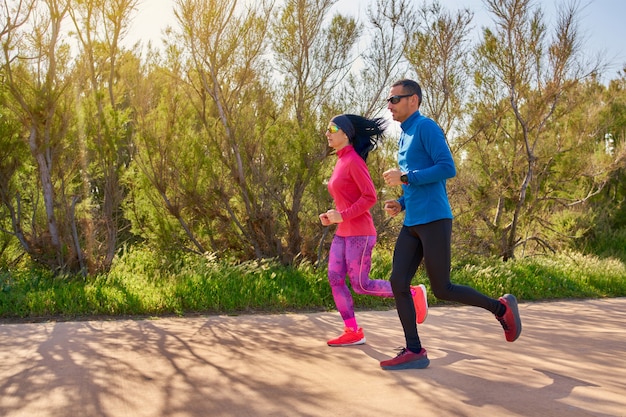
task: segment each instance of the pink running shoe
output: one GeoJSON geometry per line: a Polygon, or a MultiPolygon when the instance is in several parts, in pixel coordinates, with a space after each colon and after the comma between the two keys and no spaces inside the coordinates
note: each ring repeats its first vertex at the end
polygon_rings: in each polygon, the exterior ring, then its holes
{"type": "Polygon", "coordinates": [[[329,340],[327,343],[329,346],[336,347],[358,345],[365,344],[366,340],[364,336],[363,329],[359,327],[356,332],[350,328],[346,327],[343,334],[337,338],[329,340]]]}
{"type": "Polygon", "coordinates": [[[416,312],[416,323],[421,324],[426,320],[428,313],[428,303],[427,298],[426,287],[422,284],[418,284],[420,285],[410,287],[413,300],[416,312]]]}
{"type": "Polygon", "coordinates": [[[506,311],[502,317],[495,316],[504,329],[505,337],[508,342],[514,342],[519,336],[522,330],[522,326],[517,303],[516,297],[510,294],[506,294],[498,299],[499,301],[506,306],[506,311]]]}

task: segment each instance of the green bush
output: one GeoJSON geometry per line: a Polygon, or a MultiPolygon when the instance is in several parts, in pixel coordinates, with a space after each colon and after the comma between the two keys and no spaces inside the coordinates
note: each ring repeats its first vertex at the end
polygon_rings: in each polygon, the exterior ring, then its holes
{"type": "MultiPolygon", "coordinates": [[[[326,267],[316,268],[308,262],[286,267],[274,260],[253,261],[241,263],[219,259],[211,255],[201,257],[185,254],[163,256],[147,250],[127,252],[116,261],[109,274],[84,278],[80,276],[57,276],[39,269],[0,267],[0,319],[66,319],[108,316],[149,316],[160,315],[270,313],[293,311],[314,311],[334,309],[334,303],[326,275],[326,267]]],[[[452,282],[471,286],[490,296],[497,297],[507,292],[515,294],[520,301],[626,296],[626,267],[623,259],[593,256],[573,252],[503,262],[496,259],[458,259],[452,266],[452,282]]],[[[371,278],[388,279],[391,271],[391,251],[375,250],[371,278]]],[[[359,295],[354,295],[355,306],[362,309],[386,309],[394,307],[394,299],[359,295]]],[[[421,267],[413,282],[429,284],[421,267]]],[[[429,304],[440,304],[429,291],[429,304]]]]}

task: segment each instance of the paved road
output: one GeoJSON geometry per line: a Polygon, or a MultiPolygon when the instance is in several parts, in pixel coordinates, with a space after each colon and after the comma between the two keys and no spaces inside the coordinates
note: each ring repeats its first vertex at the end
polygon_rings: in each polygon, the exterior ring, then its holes
{"type": "Polygon", "coordinates": [[[377,362],[395,355],[393,349],[404,342],[396,311],[356,313],[369,343],[358,347],[329,348],[324,340],[336,336],[342,325],[337,313],[199,317],[0,325],[0,416],[92,417],[301,416],[422,416],[626,416],[626,298],[519,304],[525,330],[516,343],[506,343],[498,323],[489,313],[474,307],[432,307],[428,318],[419,330],[432,362],[425,370],[383,371],[377,362]]]}

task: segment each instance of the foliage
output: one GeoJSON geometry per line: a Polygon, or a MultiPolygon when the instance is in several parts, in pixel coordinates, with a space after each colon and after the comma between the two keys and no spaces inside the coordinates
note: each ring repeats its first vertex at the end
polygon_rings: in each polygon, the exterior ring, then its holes
{"type": "Polygon", "coordinates": [[[550,39],[541,11],[529,1],[490,0],[486,3],[496,18],[495,30],[484,29],[483,39],[476,52],[475,85],[480,99],[471,103],[472,119],[468,133],[463,136],[462,158],[459,162],[462,187],[457,187],[460,203],[472,206],[459,217],[466,246],[480,253],[508,260],[520,253],[529,254],[561,250],[583,235],[591,217],[588,199],[602,190],[611,176],[625,163],[623,148],[608,154],[600,134],[597,102],[601,97],[603,88],[592,79],[583,83],[585,73],[576,59],[579,45],[574,8],[564,9],[550,39]],[[570,224],[563,227],[564,218],[570,224]]]}
{"type": "MultiPolygon", "coordinates": [[[[11,16],[2,31],[3,55],[1,63],[8,99],[4,103],[22,125],[20,136],[30,151],[30,155],[23,158],[24,167],[32,167],[31,176],[17,191],[2,197],[2,202],[11,216],[12,230],[24,252],[36,262],[60,273],[80,270],[84,275],[108,268],[118,245],[117,235],[125,228],[119,208],[124,192],[119,185],[120,172],[128,165],[129,113],[117,99],[117,95],[126,93],[116,78],[120,73],[116,65],[118,55],[117,40],[129,21],[128,13],[136,2],[64,2],[56,0],[48,0],[40,2],[20,2],[15,9],[6,2],[2,11],[11,16]],[[68,30],[64,25],[70,17],[79,36],[80,57],[72,57],[72,49],[64,34],[68,30]]],[[[24,172],[16,172],[18,178],[24,172]]]]}
{"type": "MultiPolygon", "coordinates": [[[[100,305],[87,296],[80,309],[118,312],[124,302],[131,311],[143,311],[128,276],[116,276],[116,260],[147,252],[156,259],[185,258],[184,262],[219,280],[202,262],[208,252],[237,265],[271,259],[288,268],[309,264],[323,267],[333,229],[320,227],[317,216],[332,204],[325,185],[335,161],[322,134],[330,117],[349,111],[373,117],[383,114],[388,84],[404,76],[416,77],[424,87],[423,113],[437,120],[446,132],[458,166],[458,176],[448,182],[455,218],[455,249],[461,254],[510,259],[576,248],[613,257],[608,241],[622,242],[624,200],[626,93],[623,75],[606,85],[598,82],[601,66],[579,61],[576,8],[564,8],[551,32],[540,9],[530,1],[490,0],[485,2],[495,19],[476,46],[468,37],[472,17],[468,10],[448,11],[440,2],[425,2],[416,8],[409,0],[373,0],[364,22],[333,12],[337,0],[290,0],[278,3],[204,0],[175,0],[176,26],[167,30],[162,49],[121,47],[138,0],[30,1],[0,4],[2,52],[0,66],[0,259],[7,268],[30,263],[54,274],[38,280],[60,286],[109,285],[111,290],[98,289],[110,306],[100,305]]],[[[385,188],[380,173],[396,164],[395,125],[384,142],[367,160],[380,200],[372,210],[382,249],[391,247],[401,220],[387,217],[381,207],[385,199],[396,198],[396,190],[385,188]]],[[[157,297],[150,311],[180,311],[212,301],[202,298],[183,301],[175,291],[157,297]]],[[[274,282],[289,288],[286,276],[308,282],[308,274],[278,272],[273,264],[274,282]]],[[[214,283],[189,271],[187,284],[202,286],[204,295],[214,283]]],[[[238,271],[219,267],[220,273],[236,284],[238,271]]],[[[153,274],[167,286],[169,277],[158,267],[153,274]]],[[[265,302],[277,307],[283,304],[268,295],[265,302]]]]}
{"type": "Polygon", "coordinates": [[[583,255],[576,252],[565,251],[553,256],[528,257],[512,262],[503,263],[497,260],[483,261],[479,264],[467,263],[456,266],[454,276],[460,281],[464,281],[488,294],[512,293],[522,300],[541,300],[563,298],[605,297],[622,296],[624,292],[624,278],[626,274],[625,263],[613,258],[602,259],[595,256],[583,255]]]}
{"type": "MultiPolygon", "coordinates": [[[[325,267],[315,268],[309,261],[287,266],[276,260],[244,261],[228,260],[209,254],[200,257],[186,253],[171,254],[167,257],[151,250],[130,250],[122,257],[116,258],[109,273],[85,278],[80,275],[56,275],[43,268],[0,267],[0,318],[37,320],[167,315],[265,313],[275,313],[295,311],[313,311],[335,309],[325,267]]],[[[553,256],[529,257],[504,263],[496,259],[456,259],[452,269],[452,281],[470,286],[495,297],[507,292],[515,294],[521,302],[552,299],[626,296],[626,264],[615,258],[603,258],[569,251],[553,256]]],[[[387,279],[391,269],[391,252],[382,248],[374,251],[372,277],[387,279]]],[[[394,299],[358,295],[354,294],[355,306],[362,309],[386,309],[395,307],[394,299]]],[[[421,268],[413,282],[429,284],[421,268]]],[[[429,290],[429,305],[434,306],[443,302],[434,299],[429,290]]]]}
{"type": "Polygon", "coordinates": [[[424,97],[423,111],[439,124],[447,136],[463,127],[463,113],[464,98],[469,90],[470,55],[466,53],[469,42],[470,25],[473,15],[468,9],[461,10],[454,14],[444,9],[440,2],[435,1],[431,3],[424,3],[413,20],[420,23],[419,30],[409,31],[411,38],[406,44],[407,50],[405,54],[410,65],[425,91],[424,97]]]}

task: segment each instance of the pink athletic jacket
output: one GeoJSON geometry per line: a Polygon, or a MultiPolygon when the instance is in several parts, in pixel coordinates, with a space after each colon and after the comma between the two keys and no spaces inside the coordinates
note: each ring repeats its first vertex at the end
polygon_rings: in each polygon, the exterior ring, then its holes
{"type": "Polygon", "coordinates": [[[328,184],[328,189],[335,203],[336,209],[342,214],[343,222],[337,225],[336,236],[376,236],[376,230],[369,210],[377,201],[376,191],[365,162],[356,152],[352,146],[348,145],[337,152],[338,159],[328,184]]]}

